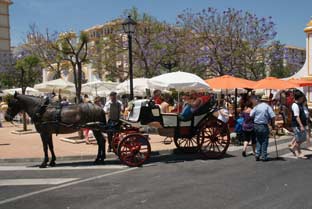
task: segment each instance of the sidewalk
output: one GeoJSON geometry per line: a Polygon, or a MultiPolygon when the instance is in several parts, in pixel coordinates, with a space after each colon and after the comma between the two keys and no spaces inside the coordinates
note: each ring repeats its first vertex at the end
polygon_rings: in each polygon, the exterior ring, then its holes
{"type": "MultiPolygon", "coordinates": [[[[22,129],[22,126],[16,127],[8,123],[3,123],[4,127],[0,129],[0,162],[11,162],[32,161],[36,161],[43,158],[43,154],[42,145],[41,139],[38,133],[31,134],[21,135],[12,134],[11,131],[22,129]]],[[[97,144],[88,145],[84,143],[78,144],[73,144],[66,142],[61,141],[60,138],[68,137],[73,136],[77,136],[77,132],[72,134],[60,135],[56,136],[54,133],[53,137],[54,149],[58,160],[67,159],[65,160],[78,159],[93,159],[97,153],[97,144]]],[[[162,151],[174,149],[175,147],[174,143],[167,145],[163,144],[163,137],[156,135],[150,135],[150,140],[152,151],[162,151]]],[[[28,128],[33,128],[33,126],[29,126],[28,128]]]]}

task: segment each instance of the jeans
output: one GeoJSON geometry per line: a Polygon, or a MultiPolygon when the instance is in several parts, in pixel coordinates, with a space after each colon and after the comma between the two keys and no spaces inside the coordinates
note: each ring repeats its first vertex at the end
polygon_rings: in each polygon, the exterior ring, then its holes
{"type": "Polygon", "coordinates": [[[256,137],[256,157],[258,157],[262,156],[262,157],[265,161],[267,158],[267,152],[269,140],[269,129],[268,125],[262,124],[255,124],[254,128],[256,137]]]}

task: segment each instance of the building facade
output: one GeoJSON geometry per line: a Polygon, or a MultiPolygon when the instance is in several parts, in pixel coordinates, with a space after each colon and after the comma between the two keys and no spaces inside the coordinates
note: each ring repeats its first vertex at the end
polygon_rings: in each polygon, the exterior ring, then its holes
{"type": "Polygon", "coordinates": [[[11,62],[11,43],[10,34],[10,23],[9,8],[12,3],[12,1],[10,0],[0,0],[0,63],[1,67],[3,67],[10,64],[11,62]]]}
{"type": "MultiPolygon", "coordinates": [[[[306,57],[305,62],[303,66],[297,73],[292,76],[292,78],[297,78],[301,79],[312,80],[312,17],[310,21],[311,22],[309,22],[304,30],[304,31],[306,34],[306,49],[305,54],[306,52],[306,57]]],[[[308,86],[309,87],[304,87],[301,89],[305,94],[309,103],[309,107],[310,106],[312,105],[312,87],[308,86]]]]}
{"type": "Polygon", "coordinates": [[[306,50],[303,48],[294,46],[286,45],[283,50],[283,63],[284,67],[288,67],[290,70],[292,74],[294,74],[300,70],[304,64],[306,59],[306,50]]]}

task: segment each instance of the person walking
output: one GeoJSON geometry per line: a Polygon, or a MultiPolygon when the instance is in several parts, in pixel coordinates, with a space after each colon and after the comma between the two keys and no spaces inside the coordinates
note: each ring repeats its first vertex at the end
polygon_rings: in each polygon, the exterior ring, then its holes
{"type": "Polygon", "coordinates": [[[269,140],[270,129],[268,124],[271,123],[273,129],[275,129],[275,114],[271,106],[270,107],[267,103],[269,99],[268,97],[264,95],[261,99],[260,103],[258,99],[256,96],[251,96],[251,101],[254,107],[251,111],[249,115],[253,118],[254,124],[254,132],[256,136],[256,153],[255,158],[257,162],[258,160],[259,162],[261,155],[264,162],[269,160],[268,156],[267,151],[269,140]]]}
{"type": "Polygon", "coordinates": [[[243,147],[242,156],[245,157],[247,156],[246,153],[248,145],[251,142],[253,153],[255,156],[256,143],[256,139],[255,135],[254,130],[253,118],[250,115],[251,110],[252,112],[252,104],[249,100],[245,103],[245,107],[244,107],[242,112],[241,115],[244,120],[244,121],[242,125],[243,137],[244,142],[243,147]]]}
{"type": "MultiPolygon", "coordinates": [[[[84,128],[83,131],[84,137],[85,135],[85,140],[86,144],[91,144],[90,140],[89,139],[89,133],[90,129],[88,128],[84,128]]],[[[86,93],[83,98],[83,103],[91,103],[91,100],[90,102],[89,97],[86,93]]]]}
{"type": "Polygon", "coordinates": [[[5,107],[7,107],[6,103],[2,101],[2,99],[0,96],[0,128],[4,127],[2,125],[2,121],[4,118],[4,116],[6,109],[5,107]]]}
{"type": "Polygon", "coordinates": [[[310,139],[311,131],[310,124],[311,126],[310,119],[310,114],[307,104],[307,99],[306,96],[303,104],[303,106],[304,112],[307,120],[306,121],[307,124],[305,128],[306,128],[306,146],[308,150],[312,151],[311,143],[310,139]]]}
{"type": "Polygon", "coordinates": [[[301,152],[301,144],[306,141],[307,137],[307,132],[306,128],[307,124],[307,118],[305,113],[304,110],[303,104],[305,99],[305,96],[301,91],[297,90],[294,93],[295,102],[292,105],[292,118],[291,125],[293,129],[295,142],[290,146],[290,151],[295,154],[296,157],[300,159],[308,159],[301,152]]]}

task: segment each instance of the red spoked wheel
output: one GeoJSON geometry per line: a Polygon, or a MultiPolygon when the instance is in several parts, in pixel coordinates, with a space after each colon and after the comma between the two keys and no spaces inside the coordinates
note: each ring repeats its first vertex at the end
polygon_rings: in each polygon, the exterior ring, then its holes
{"type": "Polygon", "coordinates": [[[118,155],[121,162],[131,167],[138,167],[145,163],[149,158],[151,153],[151,147],[147,137],[141,134],[130,134],[123,138],[120,142],[118,148],[118,155]]]}
{"type": "Polygon", "coordinates": [[[174,142],[178,150],[185,153],[195,153],[199,151],[200,149],[201,144],[199,140],[198,139],[198,135],[196,134],[192,137],[184,137],[178,138],[180,137],[174,137],[174,142]]]}
{"type": "Polygon", "coordinates": [[[200,130],[200,134],[198,135],[199,139],[201,142],[200,150],[202,155],[206,158],[213,159],[218,159],[224,157],[228,148],[230,144],[230,133],[227,124],[226,124],[219,120],[214,118],[208,118],[202,125],[200,130]]]}

